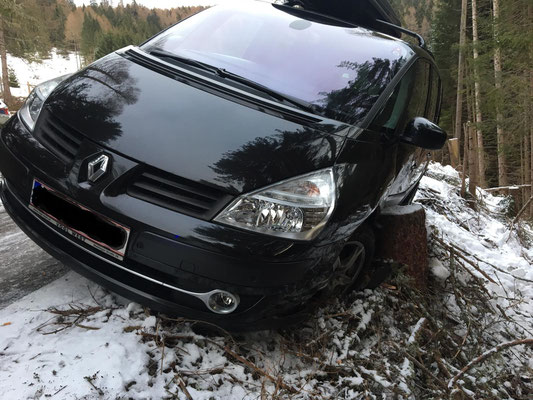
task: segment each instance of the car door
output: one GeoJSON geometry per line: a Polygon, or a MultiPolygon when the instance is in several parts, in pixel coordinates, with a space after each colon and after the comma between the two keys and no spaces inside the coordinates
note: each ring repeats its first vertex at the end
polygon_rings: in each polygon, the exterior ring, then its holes
{"type": "Polygon", "coordinates": [[[405,74],[384,106],[370,125],[370,129],[381,133],[385,141],[398,143],[395,156],[395,178],[388,189],[388,196],[397,198],[398,203],[403,199],[402,195],[408,194],[413,186],[418,182],[425,170],[429,159],[429,151],[404,143],[400,142],[399,138],[411,120],[416,117],[424,117],[436,123],[438,119],[438,113],[440,98],[440,80],[436,68],[427,60],[419,58],[405,74]]]}

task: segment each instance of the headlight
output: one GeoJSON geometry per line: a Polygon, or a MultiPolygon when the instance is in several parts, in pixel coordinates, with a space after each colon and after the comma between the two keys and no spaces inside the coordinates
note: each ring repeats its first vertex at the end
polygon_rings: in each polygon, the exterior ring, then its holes
{"type": "Polygon", "coordinates": [[[331,215],[335,205],[336,196],[335,183],[332,168],[323,170],[288,180],[240,197],[235,200],[216,217],[214,221],[241,228],[270,235],[298,240],[310,240],[317,236],[331,215]]]}
{"type": "Polygon", "coordinates": [[[33,131],[35,124],[44,104],[45,101],[53,90],[56,88],[59,83],[68,78],[72,74],[67,74],[39,84],[30,94],[21,108],[19,112],[19,116],[26,126],[32,131],[33,131]]]}

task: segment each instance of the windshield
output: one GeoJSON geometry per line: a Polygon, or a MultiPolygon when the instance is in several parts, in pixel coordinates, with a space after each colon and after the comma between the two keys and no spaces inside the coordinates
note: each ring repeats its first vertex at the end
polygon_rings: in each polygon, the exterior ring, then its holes
{"type": "Polygon", "coordinates": [[[247,1],[236,6],[217,6],[206,10],[174,26],[151,40],[141,47],[144,51],[163,50],[218,67],[252,80],[276,91],[311,104],[318,113],[330,118],[357,125],[362,120],[399,69],[414,53],[406,44],[385,35],[361,28],[350,28],[309,21],[290,14],[279,7],[266,3],[247,1]]]}

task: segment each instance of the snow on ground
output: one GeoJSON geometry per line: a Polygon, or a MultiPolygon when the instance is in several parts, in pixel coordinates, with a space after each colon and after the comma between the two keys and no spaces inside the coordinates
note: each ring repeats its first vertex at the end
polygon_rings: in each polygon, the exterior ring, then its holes
{"type": "Polygon", "coordinates": [[[227,399],[290,398],[296,399],[443,398],[453,395],[487,399],[533,399],[533,353],[521,345],[496,352],[470,369],[447,388],[452,378],[473,359],[501,343],[533,336],[533,251],[531,243],[533,232],[523,224],[519,234],[509,235],[509,221],[504,215],[505,200],[480,191],[483,200],[474,212],[459,195],[459,177],[453,169],[432,163],[427,176],[423,178],[417,199],[426,209],[433,277],[427,294],[412,289],[402,272],[395,272],[387,284],[373,291],[352,294],[345,299],[334,299],[320,309],[304,325],[277,332],[258,332],[231,336],[221,331],[206,332],[192,322],[151,315],[133,302],[125,305],[103,289],[72,272],[0,311],[0,398],[13,399],[40,398],[66,399],[79,398],[132,398],[227,399]]]}
{"type": "Polygon", "coordinates": [[[11,88],[12,95],[18,97],[24,97],[28,96],[28,83],[33,86],[43,82],[68,73],[76,72],[79,68],[79,61],[74,53],[70,53],[65,56],[58,54],[54,49],[50,54],[50,58],[39,61],[28,61],[22,58],[14,57],[8,54],[7,59],[8,67],[14,71],[21,88],[11,88]]]}
{"type": "MultiPolygon", "coordinates": [[[[510,235],[509,228],[512,224],[505,216],[505,208],[509,202],[504,198],[495,196],[478,188],[478,194],[482,201],[479,212],[464,206],[464,202],[459,195],[458,186],[460,182],[459,174],[450,166],[445,167],[433,164],[429,174],[423,179],[417,200],[427,205],[426,209],[429,227],[431,232],[450,246],[462,249],[469,254],[467,258],[479,265],[480,270],[487,274],[495,281],[487,283],[486,288],[496,296],[495,303],[505,309],[510,306],[509,314],[524,320],[525,325],[533,328],[533,250],[531,228],[525,225],[522,229],[528,238],[524,246],[517,234],[510,235]],[[438,199],[425,201],[424,196],[431,197],[431,191],[438,191],[438,199]],[[515,306],[512,301],[522,299],[515,306]],[[437,209],[430,206],[437,205],[437,209]]],[[[444,273],[441,268],[434,266],[438,259],[432,259],[432,271],[442,278],[444,273]]],[[[485,277],[474,268],[473,273],[480,278],[485,277]]]]}

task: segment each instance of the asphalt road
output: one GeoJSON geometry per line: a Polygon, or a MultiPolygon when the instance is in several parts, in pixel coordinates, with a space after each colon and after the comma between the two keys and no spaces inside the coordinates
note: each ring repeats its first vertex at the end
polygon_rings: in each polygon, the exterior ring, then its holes
{"type": "Polygon", "coordinates": [[[30,240],[16,225],[6,213],[0,202],[0,309],[47,284],[65,274],[69,269],[57,261],[30,240]]]}

